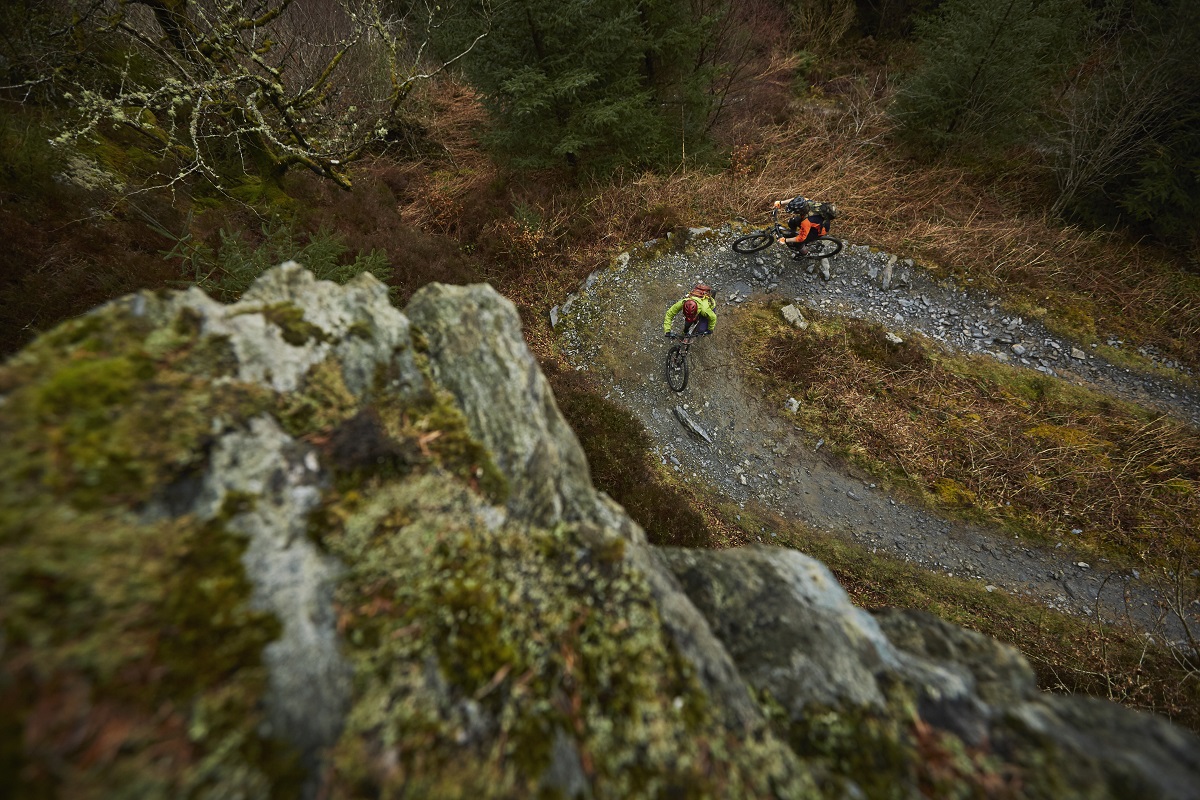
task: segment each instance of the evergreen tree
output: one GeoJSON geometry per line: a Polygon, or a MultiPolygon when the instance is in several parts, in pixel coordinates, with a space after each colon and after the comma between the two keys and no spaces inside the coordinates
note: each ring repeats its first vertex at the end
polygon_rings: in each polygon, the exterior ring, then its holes
{"type": "Polygon", "coordinates": [[[509,0],[491,13],[489,33],[465,62],[468,76],[481,91],[495,124],[488,141],[517,166],[539,167],[565,163],[601,169],[619,163],[660,161],[670,153],[681,153],[688,138],[698,139],[709,114],[709,99],[704,90],[712,72],[700,53],[711,16],[694,16],[681,0],[509,0]]]}
{"type": "Polygon", "coordinates": [[[1098,16],[1084,61],[1071,76],[1051,114],[1051,142],[1059,194],[1053,210],[1096,224],[1137,224],[1161,240],[1189,246],[1200,253],[1200,63],[1194,55],[1200,47],[1200,19],[1189,0],[1109,0],[1098,16]]]}
{"type": "Polygon", "coordinates": [[[992,144],[1010,140],[1030,130],[1037,120],[1041,102],[1071,60],[1088,16],[1080,0],[947,0],[933,13],[918,20],[917,31],[924,62],[900,90],[894,111],[908,139],[922,149],[939,152],[955,145],[992,144]]]}

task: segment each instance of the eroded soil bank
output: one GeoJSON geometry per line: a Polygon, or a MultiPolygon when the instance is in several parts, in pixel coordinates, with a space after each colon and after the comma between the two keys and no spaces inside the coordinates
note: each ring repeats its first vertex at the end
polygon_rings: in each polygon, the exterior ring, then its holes
{"type": "MultiPolygon", "coordinates": [[[[746,383],[735,344],[739,314],[749,305],[784,301],[828,315],[844,315],[874,321],[901,338],[917,331],[949,350],[983,355],[1116,396],[1200,425],[1200,403],[1194,391],[1157,375],[1140,375],[1105,361],[1089,347],[1053,336],[1040,323],[1005,312],[999,299],[947,282],[936,282],[921,268],[853,244],[829,262],[826,281],[821,265],[792,261],[778,245],[751,256],[734,254],[728,246],[735,233],[726,228],[696,231],[686,248],[650,258],[622,254],[551,313],[563,349],[575,369],[589,371],[646,426],[659,456],[688,483],[718,492],[741,505],[756,502],[781,515],[925,567],[1033,599],[1053,609],[1083,617],[1130,621],[1147,631],[1180,640],[1182,621],[1165,611],[1163,589],[1147,582],[1147,576],[1093,562],[1061,541],[1056,547],[1035,546],[1009,533],[951,519],[910,504],[875,485],[867,475],[797,428],[784,409],[769,406],[760,390],[746,383]],[[717,333],[693,346],[691,382],[683,394],[672,393],[663,380],[662,362],[668,345],[662,334],[663,313],[698,279],[717,289],[719,321],[717,333]],[[689,430],[679,420],[682,411],[702,433],[689,430]]],[[[775,532],[762,530],[761,539],[769,543],[775,532]]]]}

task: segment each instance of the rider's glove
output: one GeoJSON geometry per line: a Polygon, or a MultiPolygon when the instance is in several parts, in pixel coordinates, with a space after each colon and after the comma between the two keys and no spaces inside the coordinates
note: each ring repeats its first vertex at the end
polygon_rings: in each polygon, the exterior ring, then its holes
{"type": "Polygon", "coordinates": [[[784,237],[780,237],[777,241],[781,244],[786,244],[786,238],[784,237]]]}
{"type": "Polygon", "coordinates": [[[773,202],[773,207],[777,208],[781,207],[781,201],[777,200],[773,202]]]}

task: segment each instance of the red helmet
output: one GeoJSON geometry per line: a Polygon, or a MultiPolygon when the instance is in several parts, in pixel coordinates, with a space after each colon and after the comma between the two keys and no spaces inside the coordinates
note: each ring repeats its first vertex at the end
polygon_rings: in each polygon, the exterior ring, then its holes
{"type": "Polygon", "coordinates": [[[693,322],[697,319],[699,308],[696,300],[690,298],[684,301],[682,308],[685,318],[689,322],[693,322]]]}

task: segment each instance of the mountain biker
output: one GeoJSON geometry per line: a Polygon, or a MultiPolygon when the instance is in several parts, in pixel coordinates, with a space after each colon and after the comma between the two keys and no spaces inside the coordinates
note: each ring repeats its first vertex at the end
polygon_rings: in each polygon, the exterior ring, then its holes
{"type": "Polygon", "coordinates": [[[836,206],[830,203],[818,201],[798,196],[790,200],[782,201],[778,200],[773,203],[773,208],[781,208],[793,214],[785,223],[792,232],[792,237],[780,237],[778,241],[793,251],[793,258],[800,258],[803,253],[803,244],[820,236],[828,235],[829,225],[837,215],[836,206]]]}
{"type": "Polygon", "coordinates": [[[715,304],[711,288],[703,283],[697,283],[688,295],[678,301],[669,308],[664,319],[664,332],[669,335],[674,317],[682,310],[685,320],[684,335],[698,335],[715,332],[716,321],[715,304]]]}

